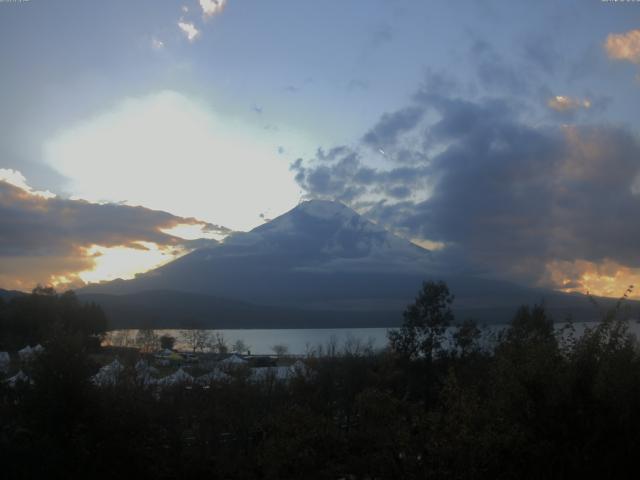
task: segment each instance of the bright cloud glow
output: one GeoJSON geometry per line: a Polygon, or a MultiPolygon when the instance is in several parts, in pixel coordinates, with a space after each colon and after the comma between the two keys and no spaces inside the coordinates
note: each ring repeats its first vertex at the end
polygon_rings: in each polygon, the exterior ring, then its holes
{"type": "Polygon", "coordinates": [[[193,42],[200,35],[200,31],[196,28],[194,24],[190,22],[180,21],[177,24],[180,29],[186,36],[189,42],[193,42]]]}
{"type": "MultiPolygon", "coordinates": [[[[640,269],[627,267],[612,261],[607,261],[596,263],[583,260],[576,261],[553,261],[546,265],[548,276],[551,282],[558,290],[566,292],[590,293],[597,296],[620,297],[630,285],[637,285],[640,278],[640,269]]],[[[636,289],[632,296],[640,299],[640,292],[636,289]]]]}
{"type": "Polygon", "coordinates": [[[414,238],[409,240],[414,244],[428,250],[432,251],[436,251],[441,250],[446,247],[446,244],[442,242],[425,239],[414,238]]]}
{"type": "Polygon", "coordinates": [[[162,232],[167,234],[187,240],[192,240],[205,238],[206,239],[212,239],[220,241],[226,237],[227,235],[215,232],[206,231],[203,227],[203,225],[197,224],[180,224],[168,229],[161,229],[162,232]]]}
{"type": "Polygon", "coordinates": [[[609,57],[613,59],[627,61],[634,63],[640,63],[640,29],[636,29],[622,34],[609,34],[605,43],[605,48],[609,57]]]}
{"type": "MultiPolygon", "coordinates": [[[[109,248],[97,245],[93,245],[86,250],[86,255],[93,259],[95,265],[90,269],[76,273],[80,279],[88,283],[113,280],[120,278],[125,279],[133,279],[136,273],[145,272],[169,262],[188,252],[184,250],[171,247],[161,247],[154,243],[146,242],[138,242],[141,248],[119,247],[113,247],[109,248]]],[[[66,279],[61,277],[57,283],[64,283],[66,279]]]]}
{"type": "Polygon", "coordinates": [[[252,127],[231,118],[223,118],[202,107],[199,103],[174,92],[163,92],[142,98],[127,100],[114,109],[60,134],[45,145],[44,153],[47,163],[73,181],[70,190],[79,197],[92,201],[125,201],[130,205],[141,205],[186,217],[194,217],[237,230],[246,230],[262,223],[260,213],[268,210],[279,213],[295,206],[301,193],[289,171],[289,160],[277,154],[278,139],[273,139],[270,133],[259,127],[252,127]]]}
{"type": "Polygon", "coordinates": [[[203,12],[203,16],[206,18],[221,13],[225,6],[226,6],[227,0],[198,0],[203,12]]]}
{"type": "Polygon", "coordinates": [[[4,169],[0,168],[0,181],[3,181],[21,189],[30,194],[44,198],[52,198],[56,196],[56,195],[49,191],[37,191],[32,189],[27,183],[26,179],[22,173],[16,170],[10,169],[4,169]]]}
{"type": "Polygon", "coordinates": [[[562,112],[579,109],[581,108],[588,109],[591,107],[591,102],[587,99],[582,99],[573,98],[565,96],[554,96],[548,100],[547,105],[550,108],[557,111],[562,112]]]}

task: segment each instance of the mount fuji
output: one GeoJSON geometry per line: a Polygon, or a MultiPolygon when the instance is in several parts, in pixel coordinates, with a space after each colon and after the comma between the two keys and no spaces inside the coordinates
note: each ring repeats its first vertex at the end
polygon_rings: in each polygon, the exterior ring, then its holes
{"type": "Polygon", "coordinates": [[[196,250],[170,263],[132,279],[91,285],[80,291],[81,295],[102,304],[117,324],[126,325],[145,321],[164,326],[175,326],[189,319],[221,328],[313,326],[317,327],[398,325],[402,310],[413,298],[425,279],[445,279],[456,296],[455,304],[459,313],[485,321],[499,322],[508,320],[518,305],[543,301],[561,314],[568,309],[585,309],[588,305],[583,296],[563,294],[549,290],[532,289],[501,281],[449,274],[435,263],[431,252],[391,233],[338,202],[314,200],[302,203],[290,211],[248,232],[234,234],[215,246],[196,250]]]}

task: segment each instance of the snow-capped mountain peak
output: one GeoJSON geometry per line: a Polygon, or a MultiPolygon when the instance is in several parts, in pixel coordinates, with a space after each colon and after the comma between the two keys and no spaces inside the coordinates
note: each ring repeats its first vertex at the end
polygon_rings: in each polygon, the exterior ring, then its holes
{"type": "Polygon", "coordinates": [[[348,259],[353,263],[357,260],[358,268],[368,262],[368,268],[388,268],[389,264],[398,261],[405,263],[409,257],[411,261],[420,263],[429,259],[428,251],[392,234],[341,203],[321,200],[312,200],[300,204],[290,211],[247,233],[237,234],[225,241],[223,249],[241,249],[247,249],[255,253],[272,253],[277,252],[299,260],[298,268],[317,268],[322,263],[326,267],[336,267],[339,262],[342,268],[347,267],[343,260],[348,259]]]}

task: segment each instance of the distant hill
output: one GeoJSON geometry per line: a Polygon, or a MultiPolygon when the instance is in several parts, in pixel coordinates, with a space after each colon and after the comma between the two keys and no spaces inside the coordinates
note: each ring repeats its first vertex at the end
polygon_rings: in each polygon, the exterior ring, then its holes
{"type": "Polygon", "coordinates": [[[25,295],[25,293],[20,291],[0,289],[0,299],[1,297],[5,301],[17,296],[25,295]]]}
{"type": "Polygon", "coordinates": [[[110,319],[110,328],[136,328],[153,326],[153,328],[190,328],[194,327],[223,329],[228,328],[335,328],[347,325],[353,327],[387,327],[400,325],[401,319],[401,311],[391,315],[386,312],[308,310],[273,306],[258,305],[199,294],[175,291],[146,291],[129,295],[84,294],[80,295],[80,300],[96,302],[101,305],[110,319]]]}
{"type": "Polygon", "coordinates": [[[126,281],[121,280],[90,286],[78,292],[85,298],[94,300],[104,306],[117,324],[139,324],[142,320],[165,326],[176,326],[193,317],[221,328],[374,326],[399,325],[404,307],[413,300],[423,281],[429,279],[444,279],[456,297],[455,306],[460,317],[472,316],[480,321],[495,323],[508,321],[519,305],[543,302],[556,317],[563,320],[569,313],[582,320],[594,320],[599,314],[583,295],[565,294],[549,290],[529,288],[498,280],[453,274],[434,262],[431,252],[393,234],[364,218],[341,203],[324,201],[310,201],[247,233],[236,233],[217,246],[197,250],[164,266],[126,281]]]}

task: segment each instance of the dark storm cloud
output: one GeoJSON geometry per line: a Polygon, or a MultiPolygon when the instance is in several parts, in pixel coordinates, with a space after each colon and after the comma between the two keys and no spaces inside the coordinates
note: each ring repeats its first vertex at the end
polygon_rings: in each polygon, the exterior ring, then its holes
{"type": "Polygon", "coordinates": [[[371,146],[384,148],[386,146],[396,144],[399,136],[408,131],[413,130],[423,117],[424,113],[424,108],[417,106],[413,106],[391,113],[385,113],[374,127],[363,137],[363,142],[371,146]]]}
{"type": "Polygon", "coordinates": [[[311,196],[319,198],[334,199],[349,203],[356,201],[367,194],[382,194],[398,199],[402,199],[411,195],[412,191],[422,185],[426,175],[427,166],[403,166],[384,171],[377,170],[363,164],[360,154],[346,147],[340,147],[341,155],[335,157],[332,162],[328,163],[325,156],[316,156],[312,166],[306,166],[301,158],[292,164],[291,169],[295,174],[295,179],[311,196]]]}
{"type": "Polygon", "coordinates": [[[76,246],[101,245],[106,247],[117,246],[135,247],[138,241],[152,242],[161,245],[178,245],[183,240],[161,231],[180,224],[198,224],[213,232],[227,233],[226,228],[205,224],[194,219],[177,217],[165,212],[116,204],[96,204],[83,201],[58,198],[45,198],[32,194],[0,180],[0,256],[9,255],[58,254],[65,253],[76,246]]]}
{"type": "Polygon", "coordinates": [[[368,152],[366,138],[384,138],[393,148],[400,135],[417,134],[423,136],[424,162],[375,170],[363,164],[361,151],[353,150],[331,163],[316,164],[299,161],[293,166],[298,182],[310,195],[337,198],[367,211],[370,217],[408,236],[444,242],[448,247],[439,253],[452,264],[466,264],[523,280],[540,281],[549,262],[582,260],[596,262],[607,259],[628,267],[640,267],[637,240],[640,236],[640,225],[635,220],[640,204],[640,144],[634,135],[623,129],[610,126],[532,126],[523,120],[521,108],[504,99],[471,100],[431,93],[423,89],[412,106],[383,117],[365,138],[363,151],[368,152]],[[424,121],[426,111],[433,111],[437,120],[428,124],[424,121]],[[413,200],[421,196],[428,199],[421,201],[413,200]],[[439,151],[430,157],[427,151],[439,151]]]}

